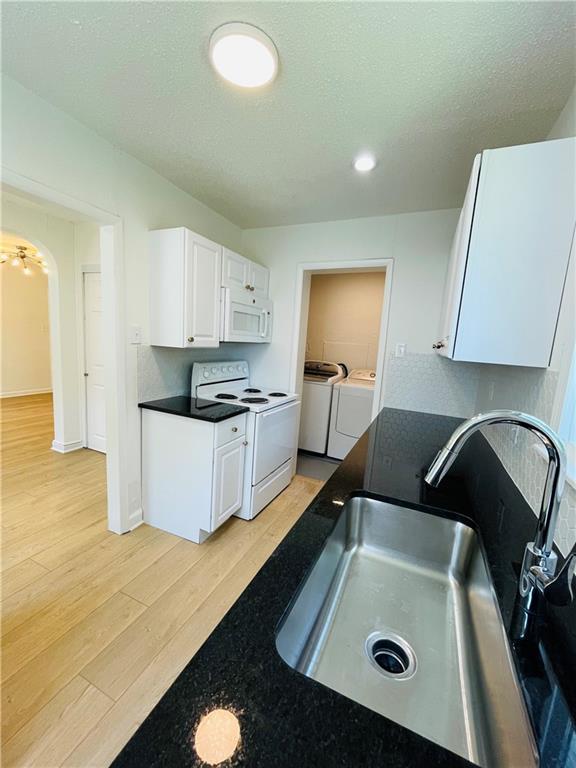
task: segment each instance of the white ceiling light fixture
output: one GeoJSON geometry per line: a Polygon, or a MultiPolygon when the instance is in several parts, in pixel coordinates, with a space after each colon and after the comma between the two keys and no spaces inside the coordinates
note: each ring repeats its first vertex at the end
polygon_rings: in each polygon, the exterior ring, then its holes
{"type": "Polygon", "coordinates": [[[217,28],[211,36],[209,49],[211,62],[216,71],[227,81],[244,88],[258,88],[271,82],[276,76],[278,69],[278,53],[272,40],[258,28],[246,23],[235,22],[225,24],[217,28]]]}
{"type": "Polygon", "coordinates": [[[355,170],[361,173],[365,173],[373,170],[377,164],[375,158],[372,154],[368,153],[364,153],[357,156],[354,161],[354,166],[355,170]]]}

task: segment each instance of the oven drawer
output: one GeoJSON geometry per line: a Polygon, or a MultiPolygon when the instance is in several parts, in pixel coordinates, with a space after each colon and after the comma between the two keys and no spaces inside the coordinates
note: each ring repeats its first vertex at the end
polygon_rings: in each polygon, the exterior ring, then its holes
{"type": "Polygon", "coordinates": [[[216,424],[215,437],[215,448],[218,448],[223,445],[242,436],[244,436],[246,432],[246,414],[239,414],[239,415],[218,423],[216,424]]]}

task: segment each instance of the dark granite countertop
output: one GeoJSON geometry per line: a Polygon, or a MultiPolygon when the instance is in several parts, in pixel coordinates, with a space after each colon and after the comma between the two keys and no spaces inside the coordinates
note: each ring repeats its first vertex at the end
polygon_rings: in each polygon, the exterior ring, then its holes
{"type": "MultiPolygon", "coordinates": [[[[201,716],[220,706],[238,714],[241,730],[241,746],[231,759],[222,765],[261,768],[377,767],[398,768],[463,768],[471,763],[288,667],[275,650],[275,631],[287,607],[320,552],[339,515],[342,501],[355,492],[365,492],[426,509],[466,515],[480,531],[504,621],[509,624],[517,586],[517,572],[525,544],[534,535],[535,517],[482,434],[473,437],[438,490],[423,484],[423,471],[460,420],[434,415],[385,409],[287,535],[114,762],[114,768],[204,766],[194,751],[193,736],[201,716]]],[[[539,747],[542,768],[565,768],[576,764],[576,685],[576,604],[565,608],[547,608],[538,636],[514,649],[514,658],[539,747]]]]}
{"type": "Polygon", "coordinates": [[[216,402],[204,399],[181,396],[172,397],[139,403],[140,408],[157,411],[178,416],[215,423],[220,422],[235,416],[250,411],[247,407],[216,402]]]}

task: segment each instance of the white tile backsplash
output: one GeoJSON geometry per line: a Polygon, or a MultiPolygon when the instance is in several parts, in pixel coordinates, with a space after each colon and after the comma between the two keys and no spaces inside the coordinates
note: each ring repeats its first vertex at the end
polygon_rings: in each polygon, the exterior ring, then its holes
{"type": "Polygon", "coordinates": [[[219,348],[207,349],[184,349],[142,345],[138,349],[137,367],[138,371],[138,400],[141,402],[178,395],[189,395],[191,371],[194,362],[226,360],[240,360],[245,358],[243,344],[221,344],[219,348]]]}
{"type": "Polygon", "coordinates": [[[433,353],[408,353],[401,357],[395,357],[392,352],[388,360],[385,382],[384,403],[387,407],[441,414],[450,416],[467,417],[473,415],[477,399],[481,366],[469,363],[457,363],[433,353]]]}
{"type": "MultiPolygon", "coordinates": [[[[547,423],[551,422],[559,374],[553,370],[532,369],[506,366],[485,366],[482,371],[476,408],[478,412],[501,408],[509,408],[523,411],[543,420],[547,423]]],[[[514,430],[507,424],[484,429],[484,433],[512,478],[536,514],[540,508],[546,475],[547,462],[533,446],[539,442],[537,437],[524,429],[514,430]]],[[[568,552],[576,540],[576,490],[567,483],[561,508],[555,541],[564,555],[568,552]]]]}

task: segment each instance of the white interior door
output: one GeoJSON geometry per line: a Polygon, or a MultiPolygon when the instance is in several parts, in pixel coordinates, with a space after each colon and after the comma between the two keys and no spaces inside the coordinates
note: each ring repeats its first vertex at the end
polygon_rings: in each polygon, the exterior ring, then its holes
{"type": "Polygon", "coordinates": [[[84,273],[84,330],[86,402],[86,447],[106,453],[106,430],[105,407],[102,304],[101,293],[101,273],[84,273]]]}

